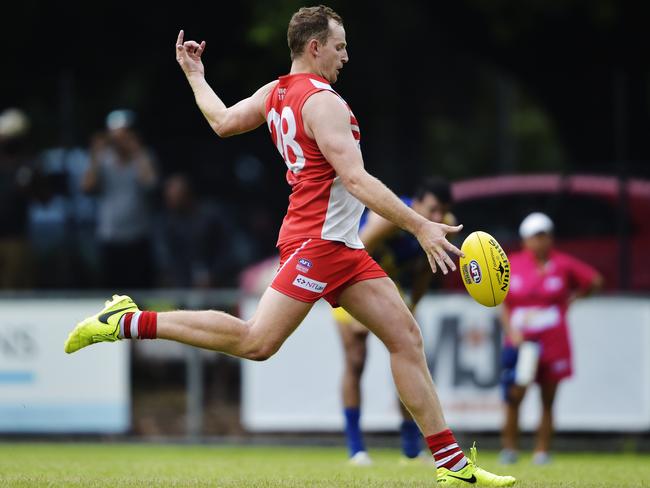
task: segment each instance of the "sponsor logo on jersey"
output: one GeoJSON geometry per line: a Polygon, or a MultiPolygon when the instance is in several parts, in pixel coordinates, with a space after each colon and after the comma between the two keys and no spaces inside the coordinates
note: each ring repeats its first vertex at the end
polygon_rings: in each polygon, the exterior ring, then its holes
{"type": "Polygon", "coordinates": [[[477,284],[481,283],[482,277],[482,273],[479,265],[476,260],[473,260],[469,262],[469,270],[471,277],[472,281],[477,284]]]}
{"type": "Polygon", "coordinates": [[[303,273],[307,273],[312,266],[312,262],[309,260],[305,258],[300,258],[296,267],[297,270],[303,273]]]}
{"type": "Polygon", "coordinates": [[[327,287],[327,283],[322,282],[308,278],[302,275],[298,275],[294,280],[292,284],[298,287],[315,293],[319,293],[323,291],[327,287]]]}

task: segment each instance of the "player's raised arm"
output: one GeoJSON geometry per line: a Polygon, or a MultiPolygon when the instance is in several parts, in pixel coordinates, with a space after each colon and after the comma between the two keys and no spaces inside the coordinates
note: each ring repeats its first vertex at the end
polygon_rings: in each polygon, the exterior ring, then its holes
{"type": "Polygon", "coordinates": [[[206,42],[184,41],[184,33],[181,29],[176,42],[176,58],[186,77],[194,93],[196,103],[214,131],[221,137],[227,137],[250,131],[258,127],[265,122],[265,100],[277,81],[270,82],[259,89],[251,96],[228,108],[211,88],[205,79],[204,67],[201,57],[206,47],[206,42]]]}
{"type": "Polygon", "coordinates": [[[322,91],[311,96],[304,104],[302,114],[308,134],[313,135],[322,153],[341,178],[348,191],[370,209],[401,228],[415,235],[428,256],[433,272],[439,267],[446,275],[448,267],[454,271],[457,267],[446,252],[449,251],[458,255],[462,255],[461,251],[449,242],[445,237],[447,233],[460,231],[463,225],[454,227],[429,221],[407,206],[379,180],[365,171],[361,153],[350,129],[350,117],[348,109],[335,94],[328,91],[322,91]]]}

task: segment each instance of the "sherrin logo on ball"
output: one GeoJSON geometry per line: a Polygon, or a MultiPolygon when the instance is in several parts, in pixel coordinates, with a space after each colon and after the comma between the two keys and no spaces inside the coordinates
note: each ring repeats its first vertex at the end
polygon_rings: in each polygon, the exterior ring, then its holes
{"type": "Polygon", "coordinates": [[[510,266],[507,256],[497,241],[490,235],[482,231],[476,231],[467,236],[461,248],[466,257],[460,259],[460,265],[463,282],[469,294],[479,303],[485,306],[492,307],[502,303],[508,292],[510,280],[510,266]]]}

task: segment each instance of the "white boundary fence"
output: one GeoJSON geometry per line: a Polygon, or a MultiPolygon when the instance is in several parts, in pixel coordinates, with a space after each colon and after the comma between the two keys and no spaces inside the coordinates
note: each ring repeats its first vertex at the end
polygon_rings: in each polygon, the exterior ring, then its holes
{"type": "MultiPolygon", "coordinates": [[[[574,377],[562,384],[556,409],[558,430],[612,431],[636,431],[650,429],[650,299],[627,297],[597,297],[576,303],[570,311],[570,325],[574,348],[574,377]]],[[[339,384],[342,371],[342,351],[328,305],[321,300],[276,356],[264,363],[243,362],[242,410],[244,426],[251,431],[329,431],[343,428],[339,384]]],[[[479,306],[465,295],[437,295],[425,297],[418,308],[417,317],[422,328],[428,361],[449,423],[453,428],[463,430],[495,430],[500,428],[502,416],[501,394],[499,386],[500,334],[496,310],[479,306]]],[[[371,336],[367,366],[363,378],[363,427],[370,430],[389,430],[397,428],[400,419],[386,351],[378,340],[371,336]]],[[[538,392],[534,386],[522,408],[522,423],[525,429],[535,428],[538,418],[538,392]]],[[[243,316],[250,316],[258,299],[247,298],[242,305],[243,316]]]]}
{"type": "MultiPolygon", "coordinates": [[[[131,348],[135,346],[143,357],[159,359],[185,359],[187,366],[186,380],[187,388],[187,435],[192,439],[200,438],[203,422],[203,359],[214,357],[214,353],[167,341],[126,341],[114,344],[100,344],[69,355],[64,353],[63,344],[68,334],[77,321],[98,311],[109,295],[96,292],[70,291],[62,292],[0,293],[0,432],[15,433],[125,433],[131,429],[131,389],[130,378],[131,348]]],[[[145,308],[234,308],[239,300],[239,293],[235,290],[158,290],[128,292],[145,308]]]]}
{"type": "MultiPolygon", "coordinates": [[[[63,343],[74,322],[97,311],[104,299],[61,295],[0,296],[0,432],[86,432],[119,433],[130,429],[130,349],[128,343],[102,345],[67,356],[63,351],[63,343]]],[[[612,431],[641,431],[650,429],[650,299],[638,297],[599,297],[576,303],[569,314],[574,348],[575,376],[562,385],[555,416],[559,430],[612,431]]],[[[276,356],[263,363],[242,361],[242,421],[249,431],[329,431],[342,429],[339,383],[342,369],[342,351],[328,305],[321,301],[276,356]]],[[[463,430],[497,430],[501,421],[499,378],[499,330],[494,309],[483,308],[464,295],[437,295],[424,297],[416,315],[423,331],[428,361],[451,427],[463,430]]],[[[363,427],[370,430],[392,430],[400,421],[386,353],[377,339],[371,336],[368,362],[363,381],[363,427]]],[[[195,438],[202,434],[202,360],[213,354],[166,341],[142,341],[137,348],[144,356],[184,358],[187,362],[188,436],[195,438]]],[[[187,291],[150,292],[138,294],[148,300],[190,308],[233,306],[238,300],[238,292],[214,290],[205,292],[187,291]]],[[[522,422],[528,430],[537,424],[537,391],[532,391],[523,406],[522,422]]],[[[251,316],[259,298],[248,297],[240,302],[242,316],[251,316]]]]}
{"type": "Polygon", "coordinates": [[[0,305],[0,432],[96,432],[109,433],[126,431],[130,425],[129,351],[126,343],[114,344],[110,347],[98,347],[91,351],[82,350],[72,355],[64,354],[63,345],[69,331],[77,320],[95,313],[102,302],[96,299],[63,300],[59,299],[35,298],[31,299],[1,299],[0,305]]]}

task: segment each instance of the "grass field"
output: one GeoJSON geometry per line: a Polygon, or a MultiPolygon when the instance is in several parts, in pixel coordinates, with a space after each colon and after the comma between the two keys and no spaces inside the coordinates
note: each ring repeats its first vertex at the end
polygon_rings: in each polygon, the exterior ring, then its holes
{"type": "MultiPolygon", "coordinates": [[[[69,487],[154,487],[208,486],[213,487],[423,487],[435,486],[432,469],[424,466],[399,466],[398,452],[393,450],[372,450],[375,466],[368,468],[348,467],[345,462],[345,450],[338,448],[237,447],[218,447],[134,444],[76,444],[0,443],[0,487],[64,486],[69,487]]],[[[650,487],[650,455],[558,454],[551,465],[543,467],[532,466],[527,458],[506,469],[497,465],[495,453],[479,452],[479,464],[500,473],[508,472],[518,478],[517,487],[650,487]]]]}

